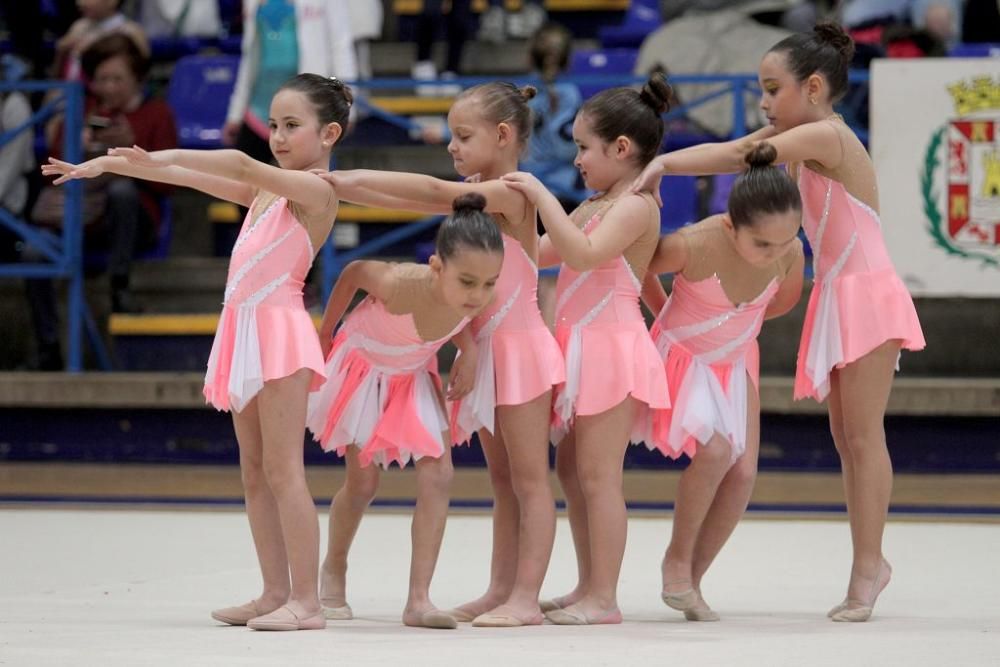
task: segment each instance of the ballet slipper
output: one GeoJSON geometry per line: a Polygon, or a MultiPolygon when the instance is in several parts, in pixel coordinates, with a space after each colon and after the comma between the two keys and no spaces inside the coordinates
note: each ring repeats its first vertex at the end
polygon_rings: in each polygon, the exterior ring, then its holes
{"type": "Polygon", "coordinates": [[[284,605],[272,613],[255,618],[247,622],[247,627],[254,630],[275,631],[316,630],[326,628],[326,622],[322,610],[310,614],[304,612],[302,616],[295,613],[288,605],[284,605]]]}
{"type": "MultiPolygon", "coordinates": [[[[693,587],[691,587],[679,592],[668,592],[665,590],[661,591],[661,600],[668,606],[676,610],[684,612],[694,608],[698,602],[699,596],[697,592],[693,587]]],[[[664,585],[665,587],[678,584],[689,583],[691,581],[676,581],[664,585]]]]}
{"type": "Polygon", "coordinates": [[[277,607],[269,609],[259,606],[257,600],[253,600],[243,605],[230,607],[214,610],[210,613],[212,618],[220,622],[235,626],[244,626],[252,619],[262,615],[273,612],[277,607]]]}
{"type": "Polygon", "coordinates": [[[879,568],[873,581],[867,600],[854,600],[847,598],[845,607],[831,616],[832,620],[836,622],[866,622],[871,617],[875,603],[879,595],[888,584],[891,579],[891,566],[883,559],[880,563],[879,568]]]}
{"type": "Polygon", "coordinates": [[[353,619],[353,609],[346,603],[342,606],[334,607],[330,607],[323,605],[322,609],[324,616],[327,620],[345,621],[353,619]]]}
{"type": "Polygon", "coordinates": [[[846,597],[842,602],[830,609],[827,613],[827,618],[834,618],[832,617],[848,607],[848,600],[846,597]]]}
{"type": "Polygon", "coordinates": [[[685,619],[689,621],[702,622],[716,622],[720,620],[719,614],[713,610],[701,596],[699,591],[697,601],[694,606],[683,611],[685,619]]]}
{"type": "Polygon", "coordinates": [[[540,610],[544,613],[560,609],[562,609],[561,604],[555,599],[549,599],[547,600],[540,600],[539,602],[540,610]]]}
{"type": "Polygon", "coordinates": [[[597,616],[589,616],[579,609],[574,609],[575,605],[571,605],[564,609],[556,609],[549,612],[545,613],[545,617],[554,624],[561,625],[587,625],[610,624],[621,624],[623,619],[621,611],[616,607],[597,616]]]}
{"type": "Polygon", "coordinates": [[[522,619],[511,613],[503,613],[498,606],[497,609],[477,616],[472,622],[473,627],[519,627],[531,625],[541,625],[543,621],[543,615],[540,611],[533,616],[526,620],[522,619]]]}
{"type": "Polygon", "coordinates": [[[457,629],[457,620],[448,613],[437,609],[420,613],[416,622],[404,615],[403,621],[405,625],[412,627],[420,627],[432,629],[457,629]]]}
{"type": "Polygon", "coordinates": [[[473,621],[477,616],[473,613],[460,608],[448,609],[446,613],[460,623],[468,623],[473,621]]]}

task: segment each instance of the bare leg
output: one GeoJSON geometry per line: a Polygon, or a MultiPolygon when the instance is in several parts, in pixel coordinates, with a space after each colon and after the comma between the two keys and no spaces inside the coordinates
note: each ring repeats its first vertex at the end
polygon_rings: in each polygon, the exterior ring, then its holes
{"type": "Polygon", "coordinates": [[[887,566],[882,555],[882,540],[892,488],[892,468],[885,440],[884,417],[900,345],[896,340],[885,343],[860,359],[834,372],[838,377],[843,430],[853,468],[854,477],[849,505],[852,516],[853,560],[851,578],[848,590],[848,608],[871,607],[877,594],[888,582],[887,566]]]}
{"type": "Polygon", "coordinates": [[[509,597],[501,607],[491,610],[493,614],[511,616],[523,622],[539,619],[539,592],[547,570],[555,535],[555,506],[549,481],[548,436],[551,395],[550,391],[525,404],[516,406],[500,406],[497,410],[507,452],[513,488],[519,510],[517,522],[519,533],[516,540],[516,576],[509,597]]]}
{"type": "Polygon", "coordinates": [[[319,530],[315,503],[306,484],[303,456],[303,441],[308,387],[311,377],[311,370],[303,369],[288,377],[266,382],[258,395],[258,406],[264,446],[264,470],[268,485],[276,501],[291,578],[291,591],[287,606],[299,617],[312,615],[320,611],[317,587],[319,530]]]}
{"type": "Polygon", "coordinates": [[[718,488],[711,507],[702,525],[695,547],[692,568],[692,579],[695,589],[700,592],[702,578],[729,538],[747,508],[756,479],[760,438],[760,417],[759,400],[755,386],[748,380],[746,451],[729,469],[718,488]]]}
{"type": "MultiPolygon", "coordinates": [[[[288,564],[277,503],[267,484],[264,473],[264,448],[258,412],[258,403],[256,397],[240,412],[233,412],[232,416],[239,447],[241,472],[247,513],[263,580],[263,589],[252,610],[264,614],[274,611],[288,600],[290,589],[288,564]]],[[[218,619],[229,623],[231,615],[221,610],[223,617],[218,619]]],[[[241,618],[243,624],[249,619],[241,618]]]]}
{"type": "Polygon", "coordinates": [[[479,435],[487,463],[494,499],[492,516],[493,520],[492,550],[490,568],[490,579],[487,591],[477,599],[457,607],[455,613],[457,620],[471,620],[500,604],[509,596],[514,585],[517,563],[520,508],[511,480],[510,463],[502,434],[499,430],[495,437],[483,428],[479,435]]]}
{"type": "Polygon", "coordinates": [[[675,608],[682,609],[692,605],[695,597],[693,567],[696,545],[716,496],[716,492],[730,467],[732,445],[716,432],[706,444],[699,444],[697,452],[690,464],[681,476],[674,508],[671,541],[666,551],[662,567],[663,585],[662,594],[665,602],[675,608]]]}
{"type": "Polygon", "coordinates": [[[565,607],[573,604],[583,597],[588,588],[591,571],[590,536],[587,502],[580,483],[577,467],[576,427],[574,426],[558,445],[556,453],[556,470],[565,499],[578,567],[578,581],[576,586],[571,592],[551,601],[558,607],[565,607]]]}
{"type": "Polygon", "coordinates": [[[328,544],[327,552],[320,574],[320,596],[323,607],[331,610],[327,617],[347,619],[350,615],[346,599],[346,575],[348,564],[348,554],[365,511],[376,495],[380,474],[378,467],[374,465],[362,467],[359,460],[357,447],[349,446],[345,454],[346,480],[332,500],[329,517],[328,544]]]}
{"type": "Polygon", "coordinates": [[[590,572],[585,595],[574,604],[565,608],[565,612],[583,617],[588,622],[621,622],[621,615],[617,608],[617,587],[626,540],[627,520],[623,489],[623,460],[635,408],[635,399],[628,397],[617,406],[597,415],[577,416],[576,421],[577,468],[580,487],[586,500],[589,536],[590,572]]]}
{"type": "MultiPolygon", "coordinates": [[[[855,483],[854,464],[848,446],[843,424],[843,410],[841,406],[840,391],[840,377],[838,371],[832,371],[830,378],[831,389],[828,398],[829,422],[832,436],[842,469],[842,479],[852,544],[857,543],[858,539],[856,533],[857,514],[852,511],[855,483]]],[[[829,610],[827,615],[831,616],[846,607],[847,601],[846,595],[842,602],[829,610]]]]}
{"type": "MultiPolygon", "coordinates": [[[[416,462],[418,492],[416,508],[414,513],[411,530],[412,548],[409,593],[403,616],[404,625],[455,628],[455,622],[450,616],[438,611],[430,600],[429,589],[438,558],[447,518],[453,469],[450,449],[438,458],[425,457],[416,462]],[[437,622],[445,619],[450,620],[447,624],[437,622]]],[[[445,433],[444,442],[451,442],[445,433]]]]}

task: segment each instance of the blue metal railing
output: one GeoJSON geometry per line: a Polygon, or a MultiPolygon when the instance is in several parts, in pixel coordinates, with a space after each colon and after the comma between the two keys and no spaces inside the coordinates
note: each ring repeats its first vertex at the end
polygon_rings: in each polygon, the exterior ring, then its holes
{"type": "MultiPolygon", "coordinates": [[[[0,225],[11,230],[26,243],[37,249],[47,261],[35,263],[0,264],[0,278],[68,278],[67,371],[78,372],[82,369],[82,336],[85,331],[99,364],[104,369],[110,369],[110,362],[99,333],[85,301],[82,260],[82,185],[77,181],[72,181],[61,187],[67,188],[62,229],[58,234],[36,227],[0,208],[0,225]]],[[[0,82],[0,92],[14,92],[29,93],[57,91],[56,95],[25,122],[0,134],[0,146],[5,145],[23,132],[30,132],[56,114],[64,114],[65,127],[62,156],[71,163],[80,162],[83,115],[83,97],[81,84],[73,82],[41,81],[26,81],[14,83],[0,82]]]]}

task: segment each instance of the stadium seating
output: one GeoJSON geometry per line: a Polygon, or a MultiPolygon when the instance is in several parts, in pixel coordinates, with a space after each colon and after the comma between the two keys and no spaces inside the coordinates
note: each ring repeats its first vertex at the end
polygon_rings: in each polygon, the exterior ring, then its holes
{"type": "MultiPolygon", "coordinates": [[[[573,52],[568,73],[572,75],[583,76],[589,75],[598,76],[631,76],[638,56],[638,51],[634,49],[598,49],[594,50],[578,50],[573,52]]],[[[596,93],[611,86],[605,84],[584,84],[579,86],[582,98],[586,99],[596,93]]]]}
{"type": "Polygon", "coordinates": [[[178,141],[182,148],[217,148],[221,146],[222,131],[231,94],[235,84],[239,61],[239,57],[234,55],[215,55],[209,56],[194,55],[181,58],[176,62],[167,93],[167,99],[174,112],[178,131],[178,141]]]}
{"type": "Polygon", "coordinates": [[[621,24],[614,26],[607,26],[600,29],[598,35],[602,45],[606,48],[639,48],[646,36],[657,29],[662,23],[658,0],[632,0],[621,24]]]}

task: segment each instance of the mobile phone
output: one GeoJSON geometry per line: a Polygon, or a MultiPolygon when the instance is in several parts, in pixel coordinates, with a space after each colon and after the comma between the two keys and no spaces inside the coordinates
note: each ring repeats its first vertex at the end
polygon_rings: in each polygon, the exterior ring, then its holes
{"type": "Polygon", "coordinates": [[[111,118],[97,115],[92,115],[87,117],[87,124],[92,130],[109,128],[112,123],[111,118]]]}

